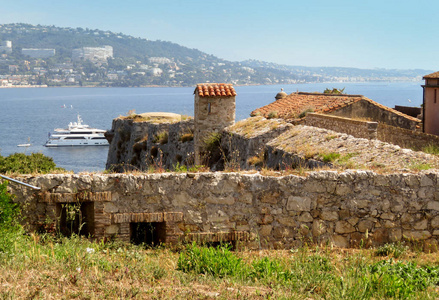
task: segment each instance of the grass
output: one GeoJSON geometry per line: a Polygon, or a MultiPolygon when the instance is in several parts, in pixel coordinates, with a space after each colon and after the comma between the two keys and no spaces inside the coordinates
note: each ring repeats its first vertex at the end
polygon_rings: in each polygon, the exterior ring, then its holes
{"type": "Polygon", "coordinates": [[[184,246],[177,251],[161,247],[153,249],[117,242],[91,242],[78,236],[66,237],[56,237],[45,234],[39,235],[26,235],[19,229],[13,230],[2,227],[0,257],[0,295],[1,299],[48,298],[108,299],[121,298],[152,299],[209,299],[215,296],[221,299],[408,299],[434,299],[439,296],[436,287],[439,281],[439,257],[435,254],[414,253],[407,249],[405,258],[397,260],[387,256],[383,257],[375,255],[375,250],[349,250],[313,247],[305,247],[289,251],[233,251],[226,245],[213,248],[192,244],[184,246]]]}
{"type": "Polygon", "coordinates": [[[322,155],[322,158],[323,162],[330,163],[328,162],[333,162],[338,159],[340,158],[340,153],[332,152],[331,153],[327,153],[322,155]]]}
{"type": "Polygon", "coordinates": [[[438,146],[433,144],[430,144],[426,146],[421,150],[426,153],[435,155],[439,155],[439,148],[438,146]]]}

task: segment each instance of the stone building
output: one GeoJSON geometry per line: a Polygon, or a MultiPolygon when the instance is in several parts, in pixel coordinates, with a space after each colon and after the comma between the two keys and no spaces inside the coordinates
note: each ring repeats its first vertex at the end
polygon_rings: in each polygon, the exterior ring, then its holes
{"type": "Polygon", "coordinates": [[[393,109],[380,104],[362,95],[333,94],[313,93],[297,92],[278,99],[274,102],[255,110],[251,114],[252,116],[259,115],[266,117],[276,117],[291,121],[303,118],[309,112],[324,114],[348,118],[369,120],[396,127],[414,130],[420,127],[422,121],[393,109]]]}
{"type": "Polygon", "coordinates": [[[195,162],[196,166],[202,164],[202,157],[205,139],[213,132],[219,132],[226,127],[233,125],[235,122],[235,100],[236,92],[231,84],[213,83],[205,83],[203,84],[198,84],[194,92],[195,97],[194,102],[194,120],[195,124],[194,133],[194,142],[195,162]]]}
{"type": "Polygon", "coordinates": [[[421,87],[423,87],[423,125],[424,123],[423,131],[430,134],[439,135],[439,104],[438,100],[439,96],[439,72],[435,72],[424,76],[425,84],[421,87]]]}

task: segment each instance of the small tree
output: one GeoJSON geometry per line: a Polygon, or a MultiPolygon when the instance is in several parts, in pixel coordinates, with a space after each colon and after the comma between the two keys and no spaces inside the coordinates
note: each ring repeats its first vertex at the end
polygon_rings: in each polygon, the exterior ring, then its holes
{"type": "Polygon", "coordinates": [[[323,93],[326,94],[332,94],[336,95],[340,94],[344,94],[344,92],[345,88],[341,89],[334,88],[332,89],[326,88],[323,93]]]}

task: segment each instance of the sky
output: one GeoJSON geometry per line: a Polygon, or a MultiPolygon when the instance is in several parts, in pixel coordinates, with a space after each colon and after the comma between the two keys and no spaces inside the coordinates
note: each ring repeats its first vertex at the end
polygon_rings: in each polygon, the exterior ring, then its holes
{"type": "Polygon", "coordinates": [[[411,0],[365,0],[361,1],[349,0],[251,0],[203,0],[155,0],[123,0],[77,0],[73,1],[53,0],[0,0],[0,24],[13,23],[28,23],[34,25],[53,25],[61,27],[100,29],[153,40],[169,41],[232,61],[252,59],[297,66],[312,66],[370,68],[439,70],[439,40],[437,33],[439,1],[411,0]]]}

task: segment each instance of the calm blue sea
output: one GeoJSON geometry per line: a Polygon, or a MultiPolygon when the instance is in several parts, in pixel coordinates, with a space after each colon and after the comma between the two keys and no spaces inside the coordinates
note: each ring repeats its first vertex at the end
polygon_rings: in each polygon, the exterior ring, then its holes
{"type": "MultiPolygon", "coordinates": [[[[69,122],[77,121],[75,116],[79,113],[86,124],[96,128],[110,129],[113,119],[134,109],[137,113],[150,112],[171,112],[193,116],[193,94],[194,88],[19,88],[17,89],[0,89],[0,154],[4,156],[17,152],[41,152],[45,155],[52,157],[58,166],[77,172],[88,171],[99,171],[105,168],[108,147],[47,148],[43,146],[47,138],[48,133],[55,128],[66,127],[69,122]],[[29,138],[32,145],[27,148],[16,147],[18,144],[27,143],[29,138]]],[[[272,102],[282,87],[288,93],[297,91],[310,92],[321,92],[326,88],[345,88],[345,92],[349,94],[361,94],[391,108],[396,105],[413,106],[420,106],[422,102],[422,82],[410,83],[332,83],[288,85],[250,86],[235,87],[237,92],[236,103],[236,120],[246,119],[252,110],[272,102]]]]}

